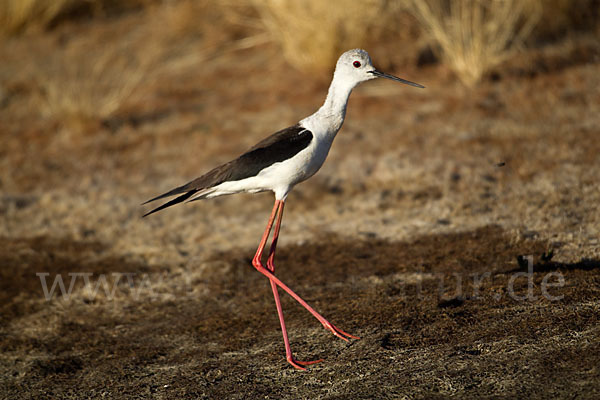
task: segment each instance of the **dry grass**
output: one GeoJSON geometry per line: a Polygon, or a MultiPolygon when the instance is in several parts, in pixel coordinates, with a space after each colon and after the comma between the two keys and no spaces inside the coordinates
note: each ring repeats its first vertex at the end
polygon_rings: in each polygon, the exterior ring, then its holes
{"type": "Polygon", "coordinates": [[[148,81],[153,64],[155,64],[158,54],[152,51],[144,51],[137,48],[136,42],[108,43],[100,47],[95,42],[93,46],[88,41],[82,41],[55,52],[45,65],[32,66],[32,76],[39,90],[43,111],[48,114],[64,122],[106,118],[118,110],[120,106],[134,95],[143,83],[148,81]],[[88,51],[81,50],[87,47],[88,51]]]}
{"type": "Polygon", "coordinates": [[[0,6],[0,33],[7,34],[11,34],[19,32],[31,26],[45,26],[55,19],[58,15],[73,7],[79,0],[3,0],[0,6]]]}
{"type": "Polygon", "coordinates": [[[249,18],[245,16],[251,8],[247,2],[243,8],[232,3],[218,4],[213,0],[184,0],[151,5],[151,1],[147,0],[148,6],[140,10],[145,16],[143,24],[132,22],[126,15],[113,25],[117,27],[89,37],[73,37],[55,50],[46,54],[36,56],[38,61],[27,66],[27,80],[34,83],[42,113],[51,116],[66,125],[79,125],[108,118],[116,113],[126,104],[130,104],[149,92],[144,88],[150,86],[160,75],[174,76],[197,67],[207,59],[215,57],[230,51],[253,46],[266,40],[264,30],[254,29],[259,35],[249,34],[248,21],[258,22],[256,16],[249,18]],[[214,24],[197,24],[202,19],[209,20],[214,24]]]}
{"type": "Polygon", "coordinates": [[[501,62],[523,43],[541,18],[542,4],[540,0],[497,0],[493,1],[475,0],[459,0],[455,1],[435,0],[411,0],[411,8],[425,30],[438,45],[442,58],[455,72],[464,84],[471,86],[477,83],[488,70],[501,62]]]}
{"type": "Polygon", "coordinates": [[[362,1],[346,0],[331,2],[308,0],[289,1],[283,0],[255,0],[254,3],[260,15],[262,21],[271,38],[280,45],[287,60],[297,68],[307,70],[329,69],[335,62],[340,53],[350,48],[362,47],[375,24],[381,24],[387,2],[382,0],[368,0],[362,1]]]}
{"type": "Polygon", "coordinates": [[[155,0],[3,0],[0,3],[0,35],[14,35],[30,29],[42,29],[47,27],[62,16],[79,13],[89,13],[97,15],[101,15],[112,9],[120,9],[141,6],[147,6],[157,1],[155,0]]]}
{"type": "Polygon", "coordinates": [[[210,50],[226,39],[213,34],[214,42],[199,48],[193,37],[203,33],[191,21],[200,14],[208,12],[211,1],[182,1],[144,8],[145,24],[122,22],[118,31],[106,31],[99,35],[85,38],[75,38],[46,56],[43,63],[38,62],[29,66],[29,76],[36,86],[42,112],[66,124],[75,126],[108,118],[118,112],[125,104],[136,101],[149,92],[144,88],[151,86],[162,73],[174,74],[198,65],[208,56],[210,50]]]}

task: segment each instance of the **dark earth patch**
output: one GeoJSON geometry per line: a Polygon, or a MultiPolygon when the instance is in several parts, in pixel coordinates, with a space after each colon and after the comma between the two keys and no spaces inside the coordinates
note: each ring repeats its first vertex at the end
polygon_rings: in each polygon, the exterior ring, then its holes
{"type": "Polygon", "coordinates": [[[1,398],[149,398],[399,398],[445,398],[451,395],[479,397],[593,397],[600,392],[600,372],[595,365],[600,356],[600,334],[597,301],[600,291],[599,260],[585,260],[571,265],[541,259],[549,244],[532,238],[516,240],[497,226],[489,226],[470,232],[424,236],[409,242],[393,242],[376,239],[352,240],[330,235],[315,243],[283,246],[278,253],[276,274],[337,326],[363,338],[347,343],[333,336],[283,292],[282,300],[294,353],[301,360],[325,358],[307,372],[296,371],[285,362],[282,339],[268,282],[250,266],[253,248],[214,255],[205,274],[191,284],[162,288],[153,296],[134,297],[127,285],[119,285],[116,298],[98,297],[87,302],[81,285],[75,286],[73,298],[45,301],[36,271],[50,272],[49,278],[72,271],[92,272],[97,276],[123,270],[148,275],[150,282],[157,283],[166,269],[145,267],[106,254],[103,244],[41,238],[22,240],[2,239],[2,327],[0,331],[1,398]],[[520,268],[517,256],[533,256],[534,264],[520,268]],[[528,299],[528,277],[523,274],[532,266],[530,299],[528,299]],[[559,298],[553,301],[541,291],[546,278],[547,295],[559,298]],[[193,287],[206,287],[199,295],[193,287]]]}

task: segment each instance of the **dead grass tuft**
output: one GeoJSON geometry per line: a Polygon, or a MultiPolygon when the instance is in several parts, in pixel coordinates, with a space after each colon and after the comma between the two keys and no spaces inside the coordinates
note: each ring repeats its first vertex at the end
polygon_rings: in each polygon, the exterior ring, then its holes
{"type": "Polygon", "coordinates": [[[542,4],[540,0],[496,0],[492,1],[478,0],[458,0],[454,1],[436,0],[410,0],[411,9],[433,41],[437,43],[442,59],[450,66],[465,85],[474,86],[488,70],[501,62],[523,43],[541,18],[542,4]]]}
{"type": "Polygon", "coordinates": [[[39,94],[44,112],[64,122],[91,119],[101,119],[109,117],[140,88],[141,84],[148,80],[151,68],[157,57],[156,52],[140,51],[127,41],[118,44],[113,42],[99,47],[98,43],[90,44],[85,41],[55,52],[45,65],[35,66],[32,72],[33,79],[39,89],[39,94]]]}
{"type": "Polygon", "coordinates": [[[147,7],[158,1],[156,0],[3,0],[0,3],[0,35],[13,35],[18,34],[29,29],[41,29],[46,28],[58,20],[63,18],[67,19],[79,15],[104,15],[117,11],[138,7],[147,7]]]}
{"type": "Polygon", "coordinates": [[[48,55],[42,63],[36,63],[29,66],[29,75],[37,88],[43,111],[65,124],[97,121],[111,117],[121,109],[124,104],[134,102],[149,92],[145,89],[165,74],[172,76],[198,66],[202,61],[230,51],[255,45],[262,37],[245,35],[247,28],[229,19],[242,17],[242,10],[233,10],[227,5],[218,5],[212,0],[184,0],[143,9],[146,15],[143,24],[123,24],[120,31],[106,31],[97,36],[86,38],[74,38],[48,55]],[[197,21],[204,17],[214,22],[214,26],[199,25],[197,21]]]}
{"type": "Polygon", "coordinates": [[[381,19],[387,2],[382,0],[368,0],[362,1],[346,0],[331,2],[308,0],[289,1],[283,0],[254,0],[254,4],[266,29],[269,33],[271,38],[280,45],[287,60],[297,68],[305,70],[314,70],[327,69],[334,65],[338,56],[345,50],[355,47],[362,47],[376,23],[381,24],[381,19]]]}
{"type": "Polygon", "coordinates": [[[0,33],[7,34],[13,34],[21,31],[32,25],[37,26],[46,26],[60,14],[72,8],[79,0],[4,0],[0,6],[0,33]]]}

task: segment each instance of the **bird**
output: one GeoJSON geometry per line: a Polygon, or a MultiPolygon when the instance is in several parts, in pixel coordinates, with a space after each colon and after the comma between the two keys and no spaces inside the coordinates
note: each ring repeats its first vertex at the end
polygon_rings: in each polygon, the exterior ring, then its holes
{"type": "Polygon", "coordinates": [[[345,120],[348,100],[353,89],[360,83],[379,78],[384,78],[419,88],[425,86],[382,72],[375,68],[367,51],[359,49],[345,51],[338,59],[325,101],[317,111],[294,125],[278,131],[259,142],[237,158],[213,169],[193,180],[147,201],[142,204],[177,196],[171,200],[145,213],[145,217],[176,204],[238,193],[253,193],[273,191],[275,199],[271,213],[252,261],[253,267],[269,279],[274,297],[284,342],[287,361],[297,369],[305,370],[307,366],[324,360],[303,361],[297,360],[292,353],[285,324],[278,288],[282,289],[309,311],[324,327],[338,337],[346,341],[359,338],[336,327],[315,310],[276,276],[274,260],[286,198],[295,185],[313,176],[325,162],[333,141],[345,120]],[[273,235],[266,264],[262,262],[264,250],[272,229],[273,235]]]}

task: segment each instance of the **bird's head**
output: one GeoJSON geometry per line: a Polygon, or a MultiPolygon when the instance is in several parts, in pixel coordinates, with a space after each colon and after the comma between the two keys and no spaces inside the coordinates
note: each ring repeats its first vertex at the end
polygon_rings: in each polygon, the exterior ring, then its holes
{"type": "Polygon", "coordinates": [[[400,82],[409,85],[421,88],[425,88],[422,85],[399,78],[382,72],[373,67],[371,59],[369,55],[365,50],[359,49],[353,49],[342,54],[338,60],[336,66],[335,75],[350,83],[354,86],[362,82],[377,78],[385,78],[400,82]]]}

